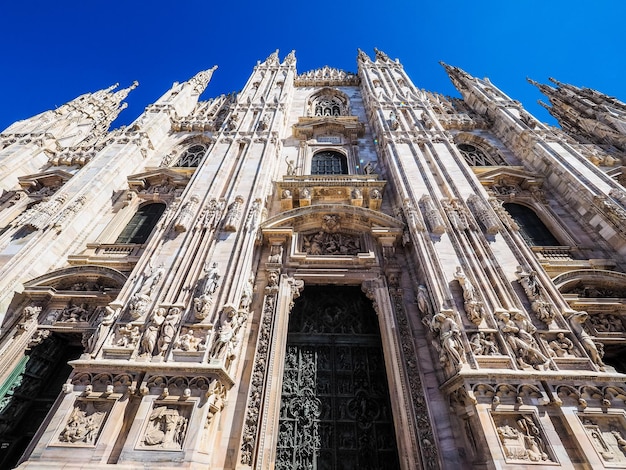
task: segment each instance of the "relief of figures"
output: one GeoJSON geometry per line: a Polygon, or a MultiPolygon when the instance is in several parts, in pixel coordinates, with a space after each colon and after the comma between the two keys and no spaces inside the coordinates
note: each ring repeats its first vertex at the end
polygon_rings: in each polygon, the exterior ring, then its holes
{"type": "Polygon", "coordinates": [[[515,354],[517,358],[518,365],[523,368],[530,366],[538,370],[544,370],[547,368],[549,359],[542,353],[532,335],[536,332],[536,329],[524,315],[521,311],[515,312],[515,321],[512,320],[509,312],[505,310],[500,310],[495,314],[499,320],[499,328],[504,335],[507,343],[515,354]]]}
{"type": "Polygon", "coordinates": [[[60,313],[56,320],[60,322],[84,322],[88,321],[90,315],[94,309],[92,306],[91,308],[85,303],[78,305],[70,303],[60,313]]]}
{"type": "Polygon", "coordinates": [[[476,332],[471,336],[470,341],[470,345],[474,354],[477,355],[488,356],[499,355],[501,354],[494,333],[476,332]]]}
{"type": "Polygon", "coordinates": [[[532,416],[519,414],[517,415],[504,415],[494,416],[497,428],[497,433],[507,459],[535,462],[552,462],[553,460],[550,456],[546,445],[539,427],[532,416]]]}
{"type": "Polygon", "coordinates": [[[540,335],[541,340],[546,345],[551,357],[563,358],[574,357],[579,357],[578,351],[571,339],[568,338],[563,332],[559,332],[551,339],[545,335],[540,335]]]}
{"type": "Polygon", "coordinates": [[[178,450],[182,449],[183,443],[187,429],[188,419],[182,412],[181,407],[169,406],[158,406],[153,410],[148,419],[148,424],[141,442],[141,446],[158,449],[178,450]]]}
{"type": "Polygon", "coordinates": [[[78,401],[75,405],[65,426],[58,437],[59,442],[73,444],[81,444],[94,445],[97,439],[106,417],[112,406],[112,402],[82,401],[78,401]]]}
{"type": "Polygon", "coordinates": [[[351,235],[339,233],[331,233],[320,231],[319,233],[304,236],[303,251],[310,255],[349,255],[353,256],[361,252],[361,245],[359,237],[351,235]]]}
{"type": "Polygon", "coordinates": [[[603,416],[586,416],[581,418],[583,426],[591,440],[595,449],[604,461],[614,463],[622,463],[626,462],[626,432],[622,419],[603,416]]]}
{"type": "Polygon", "coordinates": [[[194,352],[198,351],[202,351],[206,349],[206,344],[205,342],[206,338],[201,338],[197,336],[193,329],[189,328],[190,329],[183,330],[183,332],[175,342],[174,341],[173,349],[177,351],[194,352]]]}
{"type": "Polygon", "coordinates": [[[619,316],[612,314],[595,314],[589,316],[589,322],[597,332],[602,332],[600,333],[608,332],[613,333],[620,332],[624,332],[624,327],[621,320],[619,316]]]}

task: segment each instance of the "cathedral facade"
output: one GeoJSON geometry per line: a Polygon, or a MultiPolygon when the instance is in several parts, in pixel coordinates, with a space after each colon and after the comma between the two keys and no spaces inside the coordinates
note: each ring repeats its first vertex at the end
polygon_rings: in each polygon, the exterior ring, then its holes
{"type": "Polygon", "coordinates": [[[486,79],[478,79],[453,66],[442,64],[462,97],[451,98],[417,88],[398,61],[377,50],[373,58],[359,50],[356,74],[328,67],[298,74],[293,51],[281,60],[277,52],[255,66],[242,92],[199,101],[216,68],[175,84],[129,126],[109,130],[135,84],[119,91],[114,87],[79,97],[59,108],[13,124],[0,135],[0,467],[27,469],[367,469],[626,468],[626,189],[626,104],[595,91],[560,83],[538,84],[561,128],[544,125],[486,79]]]}

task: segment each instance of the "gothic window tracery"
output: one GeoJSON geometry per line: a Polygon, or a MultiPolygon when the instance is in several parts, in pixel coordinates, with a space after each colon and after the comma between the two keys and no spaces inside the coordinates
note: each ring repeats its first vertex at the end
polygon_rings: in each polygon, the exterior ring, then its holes
{"type": "Polygon", "coordinates": [[[166,206],[162,203],[152,203],[140,207],[118,237],[115,244],[141,244],[145,243],[156,225],[159,219],[165,210],[166,206]]]}
{"type": "Polygon", "coordinates": [[[198,167],[202,158],[205,154],[207,149],[206,145],[200,144],[195,144],[186,149],[177,161],[174,166],[177,167],[198,167]]]}
{"type": "Polygon", "coordinates": [[[316,153],[312,158],[311,165],[311,175],[329,175],[348,174],[347,160],[345,156],[339,152],[327,150],[316,153]]]}
{"type": "Polygon", "coordinates": [[[457,147],[467,162],[471,166],[498,166],[506,164],[500,156],[496,154],[488,153],[474,145],[466,143],[458,143],[457,147]]]}
{"type": "Polygon", "coordinates": [[[532,209],[524,205],[512,203],[505,203],[503,206],[519,226],[519,233],[529,246],[559,246],[561,245],[555,237],[532,209]]]}
{"type": "Polygon", "coordinates": [[[318,117],[336,117],[348,115],[348,110],[347,99],[332,90],[328,89],[312,97],[309,103],[309,114],[318,117]]]}

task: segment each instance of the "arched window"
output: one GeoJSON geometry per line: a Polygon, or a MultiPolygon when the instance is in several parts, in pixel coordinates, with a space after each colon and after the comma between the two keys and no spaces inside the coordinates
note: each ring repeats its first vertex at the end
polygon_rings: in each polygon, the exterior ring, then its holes
{"type": "Polygon", "coordinates": [[[481,149],[473,145],[465,143],[456,144],[467,163],[471,166],[496,166],[505,165],[504,160],[498,155],[491,155],[486,153],[481,149]]]}
{"type": "Polygon", "coordinates": [[[331,89],[325,89],[312,97],[309,102],[309,116],[328,117],[336,117],[348,115],[348,99],[339,91],[331,89]]]}
{"type": "Polygon", "coordinates": [[[334,151],[323,151],[315,154],[312,159],[311,168],[311,175],[317,175],[348,174],[347,163],[346,157],[341,153],[334,151]]]}
{"type": "Polygon", "coordinates": [[[145,243],[159,219],[165,210],[166,206],[162,203],[151,203],[143,206],[139,208],[117,239],[115,243],[122,244],[141,244],[145,243]]]}
{"type": "Polygon", "coordinates": [[[185,150],[178,160],[174,166],[177,167],[198,167],[202,158],[206,152],[207,148],[205,145],[199,144],[195,144],[185,150]]]}
{"type": "Polygon", "coordinates": [[[532,209],[522,205],[513,203],[506,203],[503,206],[519,226],[520,234],[530,246],[559,246],[560,244],[550,231],[532,209]]]}

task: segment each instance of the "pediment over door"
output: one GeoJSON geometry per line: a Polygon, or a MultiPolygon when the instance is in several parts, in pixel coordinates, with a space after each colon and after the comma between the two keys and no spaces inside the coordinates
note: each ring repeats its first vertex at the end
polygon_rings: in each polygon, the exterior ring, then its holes
{"type": "MultiPolygon", "coordinates": [[[[375,263],[376,241],[384,246],[393,246],[402,236],[404,226],[403,222],[380,212],[365,208],[355,206],[331,204],[320,204],[286,211],[264,222],[261,228],[265,240],[272,246],[281,246],[287,241],[290,245],[289,256],[291,261],[313,263],[326,263],[339,262],[340,259],[356,261],[360,264],[370,264],[375,263]]],[[[279,262],[278,258],[274,260],[270,254],[270,261],[279,262]]],[[[272,254],[276,256],[277,250],[272,249],[272,254]]]]}

